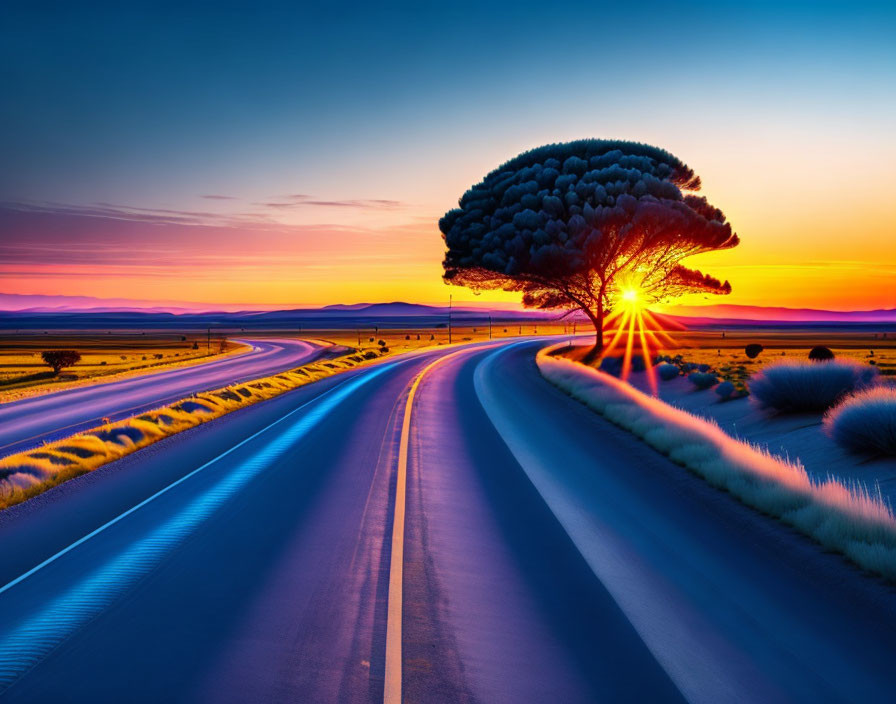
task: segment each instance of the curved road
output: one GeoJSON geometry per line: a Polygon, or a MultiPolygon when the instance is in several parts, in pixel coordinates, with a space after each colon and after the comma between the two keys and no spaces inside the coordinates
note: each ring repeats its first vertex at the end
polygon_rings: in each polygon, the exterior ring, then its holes
{"type": "Polygon", "coordinates": [[[76,388],[0,404],[0,456],[6,456],[102,423],[104,418],[115,420],[148,410],[195,393],[270,375],[307,363],[321,353],[322,347],[303,341],[287,339],[239,340],[252,347],[248,352],[196,365],[149,373],[120,380],[76,388]]]}
{"type": "Polygon", "coordinates": [[[332,377],[187,431],[0,514],[0,699],[5,701],[374,702],[663,702],[888,701],[893,690],[892,655],[896,650],[896,599],[892,590],[713,489],[542,381],[532,361],[539,342],[516,342],[431,351],[332,377]]]}

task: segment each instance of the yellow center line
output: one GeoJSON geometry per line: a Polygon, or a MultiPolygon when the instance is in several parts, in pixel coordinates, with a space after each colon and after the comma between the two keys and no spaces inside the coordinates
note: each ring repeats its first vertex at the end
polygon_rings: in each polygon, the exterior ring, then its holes
{"type": "Polygon", "coordinates": [[[409,452],[409,439],[411,420],[411,412],[417,389],[425,375],[435,366],[468,350],[461,350],[440,357],[423,368],[414,379],[409,390],[404,412],[399,448],[393,523],[387,613],[384,704],[399,704],[402,700],[402,619],[403,597],[403,562],[407,468],[409,452]]]}

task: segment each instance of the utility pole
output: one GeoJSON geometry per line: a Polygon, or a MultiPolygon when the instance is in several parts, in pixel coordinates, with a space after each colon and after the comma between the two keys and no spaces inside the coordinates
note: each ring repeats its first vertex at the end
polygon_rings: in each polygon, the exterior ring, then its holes
{"type": "Polygon", "coordinates": [[[453,294],[449,294],[449,300],[448,323],[448,343],[452,345],[452,325],[451,316],[453,304],[453,294]]]}
{"type": "Polygon", "coordinates": [[[360,351],[361,345],[361,336],[360,329],[357,329],[358,343],[358,347],[360,351]]]}

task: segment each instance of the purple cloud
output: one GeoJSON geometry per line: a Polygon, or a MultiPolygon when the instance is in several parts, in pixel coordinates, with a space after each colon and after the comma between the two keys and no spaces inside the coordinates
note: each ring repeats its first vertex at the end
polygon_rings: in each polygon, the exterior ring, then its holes
{"type": "Polygon", "coordinates": [[[254,205],[277,209],[299,208],[308,206],[313,207],[345,208],[360,209],[399,209],[405,205],[402,201],[385,199],[346,199],[328,200],[314,199],[310,196],[298,194],[285,197],[290,201],[273,201],[254,203],[254,205]]]}

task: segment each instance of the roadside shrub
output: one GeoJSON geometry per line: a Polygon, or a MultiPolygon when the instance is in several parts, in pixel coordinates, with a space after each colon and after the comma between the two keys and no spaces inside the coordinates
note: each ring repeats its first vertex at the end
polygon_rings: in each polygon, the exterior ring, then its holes
{"type": "Polygon", "coordinates": [[[745,353],[747,357],[751,359],[755,359],[765,348],[760,344],[754,343],[752,344],[748,344],[745,348],[745,353]]]}
{"type": "Polygon", "coordinates": [[[663,381],[667,381],[676,378],[680,375],[680,371],[677,365],[664,362],[658,365],[656,369],[659,376],[663,381]]]}
{"type": "Polygon", "coordinates": [[[105,442],[112,442],[118,444],[126,444],[121,438],[127,438],[130,442],[135,443],[143,439],[143,434],[138,428],[130,427],[116,427],[109,430],[94,430],[90,434],[105,442]]]}
{"type": "Polygon", "coordinates": [[[688,375],[688,379],[693,383],[698,390],[703,390],[708,389],[717,384],[718,384],[719,380],[715,374],[697,371],[688,375]]]}
{"type": "Polygon", "coordinates": [[[89,449],[73,445],[67,446],[63,445],[54,448],[56,452],[70,454],[82,459],[91,457],[97,453],[89,449]]]}
{"type": "Polygon", "coordinates": [[[735,387],[732,382],[727,380],[718,384],[715,391],[722,399],[726,399],[730,398],[735,391],[735,387]]]}
{"type": "Polygon", "coordinates": [[[621,358],[615,357],[606,357],[600,361],[599,367],[600,370],[612,375],[617,376],[621,373],[621,358]]]}
{"type": "Polygon", "coordinates": [[[810,360],[815,362],[832,360],[836,357],[830,348],[823,346],[815,346],[809,351],[808,357],[810,360]]]}
{"type": "Polygon", "coordinates": [[[81,361],[81,354],[74,350],[48,350],[41,353],[42,361],[53,368],[54,374],[58,375],[63,368],[70,367],[81,361]]]}
{"type": "Polygon", "coordinates": [[[825,411],[849,393],[866,388],[875,382],[878,372],[877,368],[862,365],[849,361],[829,361],[822,364],[811,363],[785,362],[768,366],[753,377],[749,384],[749,390],[762,406],[785,412],[812,412],[825,411]]]}
{"type": "Polygon", "coordinates": [[[176,405],[171,406],[174,410],[178,410],[187,413],[212,413],[212,410],[203,404],[193,401],[186,400],[176,405]]]}
{"type": "MultiPolygon", "coordinates": [[[[600,370],[617,377],[621,375],[624,364],[624,356],[616,357],[605,357],[601,362],[599,366],[600,370]]],[[[642,372],[646,370],[645,363],[643,357],[637,356],[632,356],[630,362],[630,370],[633,372],[642,372]]]]}
{"type": "Polygon", "coordinates": [[[827,413],[824,420],[825,430],[839,445],[853,452],[896,456],[896,388],[883,386],[879,386],[861,391],[845,398],[842,402],[827,413]]]}

